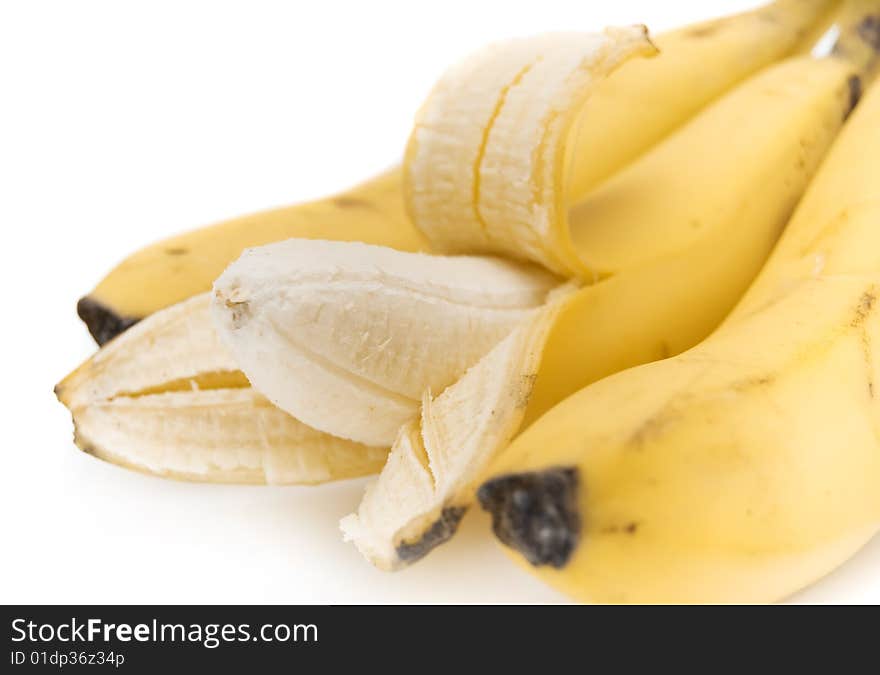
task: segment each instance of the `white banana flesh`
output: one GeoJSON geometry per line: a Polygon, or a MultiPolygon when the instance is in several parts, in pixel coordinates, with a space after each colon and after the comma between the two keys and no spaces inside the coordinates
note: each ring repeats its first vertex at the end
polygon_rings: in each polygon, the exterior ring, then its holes
{"type": "Polygon", "coordinates": [[[291,240],[247,251],[215,282],[212,309],[215,326],[252,385],[276,405],[313,428],[370,445],[387,446],[393,442],[401,426],[417,416],[424,392],[442,392],[545,302],[549,293],[561,281],[539,268],[494,258],[411,254],[359,243],[306,240],[291,240]]]}
{"type": "Polygon", "coordinates": [[[209,294],[203,294],[150,316],[108,344],[55,388],[57,394],[73,415],[78,446],[103,460],[147,473],[185,480],[240,483],[311,484],[375,473],[384,463],[388,449],[363,445],[318,432],[275,407],[250,386],[211,325],[209,294]]]}

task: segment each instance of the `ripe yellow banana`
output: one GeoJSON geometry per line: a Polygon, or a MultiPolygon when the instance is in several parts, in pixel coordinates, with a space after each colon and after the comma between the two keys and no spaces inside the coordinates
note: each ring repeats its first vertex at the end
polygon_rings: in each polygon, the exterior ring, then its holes
{"type": "MultiPolygon", "coordinates": [[[[764,271],[724,325],[701,345],[677,357],[619,373],[581,391],[547,413],[509,447],[491,471],[494,476],[479,489],[481,504],[493,514],[495,533],[527,567],[549,583],[580,600],[609,602],[762,602],[780,599],[821,577],[852,555],[880,528],[880,190],[880,87],[870,92],[841,135],[764,271]]],[[[876,19],[868,33],[880,51],[876,19]]]]}
{"type": "MultiPolygon", "coordinates": [[[[618,31],[590,41],[569,36],[511,43],[511,63],[499,47],[452,70],[423,108],[407,157],[408,204],[415,222],[439,250],[469,248],[522,254],[557,271],[596,270],[611,277],[579,291],[565,286],[442,393],[425,391],[419,417],[401,428],[385,468],[355,513],[342,523],[347,536],[378,566],[392,569],[414,561],[452,534],[488,461],[530,421],[577,389],[614,371],[676,353],[695,344],[715,328],[756,275],[807,184],[860,93],[858,66],[843,58],[797,58],[767,69],[735,89],[645,156],[599,187],[568,216],[564,207],[565,185],[560,168],[568,133],[585,96],[610,57],[643,48],[637,31],[618,31]]],[[[388,305],[377,322],[372,303],[339,295],[333,326],[313,335],[296,330],[297,345],[291,345],[292,329],[268,331],[264,326],[300,325],[301,282],[269,273],[278,283],[267,286],[258,273],[246,284],[270,295],[255,302],[258,308],[272,305],[253,332],[236,336],[230,325],[237,310],[252,313],[246,291],[243,306],[226,303],[225,281],[219,284],[214,319],[227,340],[243,340],[236,354],[263,354],[241,365],[256,387],[278,376],[276,366],[295,350],[309,355],[314,368],[329,368],[313,357],[318,349],[344,355],[365,333],[389,353],[399,348],[412,360],[408,342],[397,337],[413,317],[388,305]]],[[[333,413],[309,420],[328,433],[352,434],[342,421],[368,418],[376,405],[349,392],[362,372],[334,357],[333,380],[325,378],[322,395],[334,400],[333,413]]],[[[315,413],[304,394],[280,403],[297,419],[315,413]]],[[[262,248],[263,260],[283,259],[291,244],[262,248]]],[[[843,43],[861,39],[854,29],[844,31],[843,43]]],[[[328,250],[345,250],[351,244],[327,243],[328,250]]],[[[452,271],[458,259],[452,257],[442,264],[452,271]]]]}
{"type": "MultiPolygon", "coordinates": [[[[682,29],[657,38],[663,55],[645,62],[632,62],[602,83],[586,105],[577,141],[570,143],[572,175],[569,193],[572,198],[581,196],[676,128],[701,108],[752,73],[790,53],[805,33],[823,22],[827,11],[836,4],[833,0],[782,0],[748,13],[682,29]]],[[[246,248],[294,237],[332,239],[380,244],[404,251],[429,250],[426,240],[408,221],[401,198],[401,172],[397,168],[369,182],[335,197],[240,218],[164,240],[135,253],[117,266],[78,305],[78,312],[100,345],[147,315],[209,289],[216,276],[246,248]]]]}
{"type": "Polygon", "coordinates": [[[56,395],[72,411],[77,445],[85,451],[107,461],[147,473],[184,480],[240,483],[311,484],[374,473],[385,463],[387,448],[370,447],[318,432],[284,413],[250,388],[248,382],[214,332],[209,315],[210,297],[204,293],[147,318],[101,350],[56,387],[56,395]]]}

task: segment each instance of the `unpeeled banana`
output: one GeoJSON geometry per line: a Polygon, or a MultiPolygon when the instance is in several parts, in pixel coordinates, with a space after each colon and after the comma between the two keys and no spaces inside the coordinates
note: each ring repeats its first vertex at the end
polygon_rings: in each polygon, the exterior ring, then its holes
{"type": "MultiPolygon", "coordinates": [[[[663,55],[643,62],[631,62],[601,85],[583,111],[592,123],[578,124],[580,140],[570,144],[572,173],[570,196],[575,200],[667,135],[701,108],[752,73],[797,49],[805,34],[824,24],[827,13],[837,4],[834,0],[781,0],[753,11],[688,27],[656,38],[663,55]]],[[[208,290],[215,279],[246,248],[295,237],[367,242],[406,251],[429,251],[428,243],[407,217],[403,203],[400,169],[393,169],[370,181],[331,198],[243,217],[164,240],[140,250],[120,263],[78,304],[78,313],[101,345],[147,315],[208,290]]]]}
{"type": "Polygon", "coordinates": [[[480,501],[492,514],[496,534],[529,569],[577,599],[607,602],[766,602],[782,598],[819,578],[855,553],[880,527],[880,208],[877,168],[880,155],[880,89],[874,88],[857,112],[831,153],[764,272],[722,327],[703,344],[677,357],[625,371],[584,389],[547,413],[513,443],[493,468],[494,477],[480,487],[480,501]]]}

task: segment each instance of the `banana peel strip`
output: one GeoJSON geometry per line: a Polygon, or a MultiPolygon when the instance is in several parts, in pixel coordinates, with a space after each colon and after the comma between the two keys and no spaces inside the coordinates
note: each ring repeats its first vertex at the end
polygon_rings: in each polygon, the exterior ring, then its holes
{"type": "Polygon", "coordinates": [[[55,388],[57,396],[73,413],[76,444],[85,451],[109,462],[154,475],[184,480],[225,483],[280,484],[313,484],[375,473],[385,461],[388,450],[352,442],[314,430],[279,409],[253,390],[219,339],[210,319],[210,295],[205,293],[146,318],[101,349],[55,388]]]}

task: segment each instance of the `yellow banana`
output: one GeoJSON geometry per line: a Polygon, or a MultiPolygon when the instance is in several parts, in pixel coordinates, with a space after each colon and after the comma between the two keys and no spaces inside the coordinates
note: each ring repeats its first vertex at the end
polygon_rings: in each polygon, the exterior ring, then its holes
{"type": "MultiPolygon", "coordinates": [[[[591,122],[581,125],[580,141],[570,144],[573,152],[570,196],[578,197],[672,131],[702,107],[752,73],[790,53],[804,34],[823,22],[826,12],[836,4],[833,0],[781,0],[748,13],[686,28],[657,38],[664,54],[644,63],[630,63],[602,85],[588,103],[584,114],[591,122]]],[[[397,168],[348,192],[330,198],[248,216],[167,239],[135,253],[117,266],[78,305],[78,312],[100,345],[147,315],[209,289],[213,280],[246,248],[295,237],[333,239],[379,244],[405,251],[429,250],[425,238],[407,219],[401,198],[401,173],[397,168]]]]}
{"type": "MultiPolygon", "coordinates": [[[[512,444],[492,469],[493,478],[480,487],[480,503],[492,513],[495,532],[521,562],[549,583],[578,599],[605,602],[762,602],[780,599],[821,577],[848,558],[880,528],[880,232],[880,183],[876,180],[880,149],[880,88],[873,89],[860,106],[827,159],[764,271],[723,326],[704,343],[677,357],[625,371],[584,389],[548,412],[512,444]]],[[[875,21],[864,27],[879,50],[875,21]]]]}

